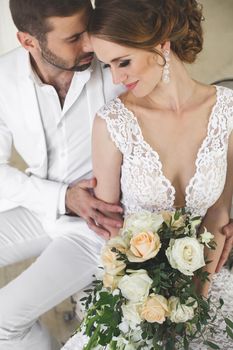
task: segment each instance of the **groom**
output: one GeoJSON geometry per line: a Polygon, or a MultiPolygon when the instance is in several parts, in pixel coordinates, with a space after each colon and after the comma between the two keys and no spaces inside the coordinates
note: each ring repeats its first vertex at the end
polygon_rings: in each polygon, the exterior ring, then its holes
{"type": "MultiPolygon", "coordinates": [[[[99,253],[104,241],[101,237],[109,236],[103,226],[108,225],[120,227],[121,223],[107,218],[100,212],[121,210],[118,206],[103,203],[92,196],[95,180],[91,179],[91,127],[95,113],[106,101],[120,93],[122,88],[112,86],[110,73],[102,68],[93,58],[86,30],[89,16],[92,11],[89,0],[10,0],[11,14],[18,30],[18,38],[22,47],[0,58],[0,231],[0,265],[4,266],[29,257],[40,256],[26,271],[0,291],[0,350],[47,350],[58,349],[47,332],[37,320],[39,316],[78,290],[90,283],[98,262],[99,253]],[[29,166],[24,174],[9,165],[12,143],[29,166]],[[88,229],[85,220],[92,231],[88,229]]],[[[227,248],[232,246],[232,228],[227,226],[229,237],[227,248]]]]}

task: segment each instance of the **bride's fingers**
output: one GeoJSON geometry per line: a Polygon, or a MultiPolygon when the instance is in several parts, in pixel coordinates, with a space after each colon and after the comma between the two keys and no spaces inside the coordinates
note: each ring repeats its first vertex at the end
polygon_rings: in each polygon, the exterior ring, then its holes
{"type": "Polygon", "coordinates": [[[231,220],[227,225],[223,227],[222,231],[223,233],[226,237],[228,239],[232,237],[233,237],[233,223],[232,218],[231,220]]]}
{"type": "Polygon", "coordinates": [[[233,237],[231,237],[226,239],[225,245],[223,250],[219,261],[216,269],[216,273],[218,273],[219,272],[226,262],[232,249],[233,245],[233,237]]]}

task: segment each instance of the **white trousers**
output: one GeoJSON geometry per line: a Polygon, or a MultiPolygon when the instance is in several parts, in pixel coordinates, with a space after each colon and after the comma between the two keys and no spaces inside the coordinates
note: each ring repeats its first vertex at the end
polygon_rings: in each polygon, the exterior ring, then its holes
{"type": "Polygon", "coordinates": [[[91,283],[99,262],[99,257],[104,241],[89,229],[83,220],[76,218],[63,217],[55,223],[51,223],[43,226],[40,220],[26,209],[18,208],[0,214],[0,267],[31,257],[39,256],[33,264],[18,277],[0,290],[0,350],[57,350],[61,346],[53,343],[50,336],[46,330],[38,321],[38,317],[68,297],[91,283]],[[58,235],[53,239],[49,237],[56,233],[58,235]]]}

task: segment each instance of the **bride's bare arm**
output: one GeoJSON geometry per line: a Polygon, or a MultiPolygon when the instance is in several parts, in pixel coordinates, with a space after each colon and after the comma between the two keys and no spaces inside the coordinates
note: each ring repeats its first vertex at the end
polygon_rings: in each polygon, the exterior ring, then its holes
{"type": "MultiPolygon", "coordinates": [[[[97,180],[97,185],[95,189],[95,196],[100,199],[106,202],[114,204],[118,204],[120,200],[120,176],[122,159],[122,155],[114,143],[111,139],[106,125],[106,121],[100,117],[96,115],[93,127],[92,142],[93,173],[97,180]]],[[[112,236],[118,234],[118,229],[110,227],[107,228],[112,236]]],[[[115,218],[121,214],[105,213],[107,216],[115,218]]]]}
{"type": "MultiPolygon", "coordinates": [[[[226,180],[224,189],[220,197],[216,203],[208,210],[206,215],[203,221],[203,226],[205,226],[209,232],[210,232],[214,235],[214,239],[217,245],[215,250],[206,249],[205,253],[208,261],[212,261],[206,267],[206,271],[210,272],[210,281],[212,276],[215,272],[224,246],[226,237],[222,234],[222,230],[225,225],[229,223],[231,204],[232,200],[233,186],[233,135],[231,135],[229,142],[228,155],[226,180]]],[[[203,295],[207,295],[209,286],[207,282],[201,290],[203,295]]]]}

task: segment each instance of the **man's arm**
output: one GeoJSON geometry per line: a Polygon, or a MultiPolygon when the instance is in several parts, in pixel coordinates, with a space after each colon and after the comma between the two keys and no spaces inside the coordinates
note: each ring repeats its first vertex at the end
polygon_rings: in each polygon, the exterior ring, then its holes
{"type": "MultiPolygon", "coordinates": [[[[45,179],[39,177],[34,175],[28,175],[9,165],[13,141],[11,132],[0,118],[0,198],[8,200],[18,206],[22,206],[46,218],[54,220],[59,216],[59,204],[61,200],[60,195],[67,186],[66,184],[45,179]]],[[[74,186],[70,188],[66,191],[66,205],[68,210],[84,218],[92,229],[98,233],[107,236],[109,234],[100,226],[106,226],[121,227],[121,220],[112,220],[105,217],[100,211],[121,212],[122,210],[119,206],[110,205],[96,199],[90,192],[94,188],[96,184],[95,180],[82,180],[74,186]]],[[[65,198],[62,200],[65,202],[65,198]]]]}
{"type": "MultiPolygon", "coordinates": [[[[0,199],[8,200],[18,206],[22,206],[43,216],[55,219],[57,215],[57,207],[58,199],[61,188],[64,184],[46,180],[34,175],[28,175],[9,165],[11,155],[13,139],[10,131],[3,121],[0,118],[0,199]]],[[[33,144],[32,146],[32,153],[33,151],[33,144]]]]}

